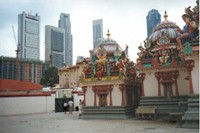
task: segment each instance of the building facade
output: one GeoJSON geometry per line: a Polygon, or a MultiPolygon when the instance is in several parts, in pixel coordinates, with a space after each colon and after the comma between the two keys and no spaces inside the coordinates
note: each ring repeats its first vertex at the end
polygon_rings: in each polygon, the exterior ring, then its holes
{"type": "Polygon", "coordinates": [[[71,27],[70,16],[69,14],[61,13],[60,18],[58,22],[60,23],[58,24],[59,28],[61,28],[65,30],[65,62],[67,66],[72,66],[73,62],[73,37],[71,33],[71,27]]]}
{"type": "Polygon", "coordinates": [[[66,58],[65,53],[65,30],[63,29],[52,26],[47,25],[46,27],[45,25],[45,61],[49,61],[50,63],[50,65],[55,66],[55,67],[60,68],[64,66],[66,60],[64,59],[66,58]]]}
{"type": "Polygon", "coordinates": [[[99,46],[101,41],[102,41],[103,37],[103,20],[101,19],[96,19],[98,20],[93,20],[93,49],[94,49],[99,46]]]}
{"type": "Polygon", "coordinates": [[[147,36],[149,37],[153,32],[155,28],[161,21],[161,16],[159,12],[158,11],[158,10],[153,9],[149,11],[147,16],[146,16],[147,30],[147,36]]]}
{"type": "MultiPolygon", "coordinates": [[[[141,118],[145,117],[145,112],[149,110],[152,106],[156,111],[154,117],[156,119],[171,121],[175,121],[179,123],[180,127],[189,128],[199,128],[199,38],[198,25],[194,25],[186,30],[185,31],[177,30],[181,28],[173,22],[168,20],[168,16],[166,10],[164,16],[165,20],[156,26],[153,33],[149,37],[144,40],[144,47],[140,46],[138,47],[140,51],[138,54],[137,63],[137,68],[139,72],[139,77],[141,81],[142,86],[140,92],[140,106],[136,109],[137,114],[136,115],[141,118]],[[182,38],[184,32],[188,36],[192,34],[194,35],[189,39],[182,38]],[[181,38],[181,41],[178,40],[181,38]]],[[[186,9],[184,16],[190,16],[191,12],[188,13],[186,9]]],[[[198,16],[197,12],[192,12],[192,16],[198,16]]],[[[194,21],[199,22],[198,18],[195,18],[194,21]]],[[[198,5],[194,8],[198,10],[198,5]]]]}
{"type": "Polygon", "coordinates": [[[76,63],[76,65],[69,67],[64,67],[60,69],[59,70],[59,82],[60,88],[67,88],[74,89],[79,86],[79,79],[81,75],[81,73],[83,70],[84,65],[83,61],[76,63]]]}
{"type": "Polygon", "coordinates": [[[18,17],[18,35],[19,53],[19,58],[32,59],[39,60],[40,58],[40,17],[36,12],[36,15],[26,14],[28,13],[22,12],[22,14],[19,14],[18,17]]]}
{"type": "Polygon", "coordinates": [[[16,64],[16,58],[6,57],[1,56],[0,59],[0,78],[2,79],[25,80],[30,81],[30,82],[39,84],[41,79],[43,76],[44,72],[49,66],[49,64],[41,61],[28,59],[19,59],[19,60],[16,64]]]}

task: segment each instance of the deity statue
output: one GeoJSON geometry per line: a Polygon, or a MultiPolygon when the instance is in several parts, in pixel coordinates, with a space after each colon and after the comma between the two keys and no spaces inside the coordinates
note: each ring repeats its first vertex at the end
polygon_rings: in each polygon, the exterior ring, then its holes
{"type": "Polygon", "coordinates": [[[101,79],[104,71],[104,69],[102,65],[98,65],[97,68],[97,79],[101,79]]]}
{"type": "Polygon", "coordinates": [[[95,63],[97,58],[96,57],[93,51],[93,50],[88,51],[90,52],[90,59],[92,60],[89,62],[94,64],[95,63]]]}
{"type": "Polygon", "coordinates": [[[128,45],[126,45],[126,47],[124,51],[125,53],[125,57],[128,58],[128,45]]]}
{"type": "Polygon", "coordinates": [[[124,62],[121,58],[118,64],[118,67],[119,73],[126,75],[126,70],[124,62]]]}
{"type": "Polygon", "coordinates": [[[118,46],[117,46],[115,51],[114,54],[114,61],[117,63],[118,62],[121,55],[121,51],[120,51],[118,46]]]}
{"type": "Polygon", "coordinates": [[[107,74],[109,75],[110,74],[111,66],[110,62],[108,60],[107,65],[107,74]]]}
{"type": "Polygon", "coordinates": [[[185,7],[185,12],[194,22],[195,20],[195,22],[198,28],[199,26],[199,0],[196,0],[196,4],[198,4],[191,10],[190,8],[192,7],[190,6],[186,8],[185,7]]]}
{"type": "Polygon", "coordinates": [[[147,52],[142,46],[142,44],[139,44],[141,45],[137,48],[141,51],[140,52],[136,54],[139,56],[139,59],[142,59],[147,52]]]}
{"type": "Polygon", "coordinates": [[[138,66],[138,68],[140,71],[143,67],[142,64],[141,59],[138,58],[136,61],[138,66]]]}
{"type": "Polygon", "coordinates": [[[104,62],[106,57],[106,49],[102,46],[100,46],[97,51],[97,54],[96,54],[99,60],[99,62],[104,62]]]}
{"type": "Polygon", "coordinates": [[[194,20],[193,22],[190,17],[186,14],[182,15],[182,18],[183,20],[186,24],[183,29],[184,30],[178,29],[178,30],[181,34],[181,36],[177,37],[176,40],[178,44],[179,45],[181,50],[183,50],[184,46],[183,48],[183,45],[185,42],[190,40],[194,38],[198,35],[198,29],[196,24],[194,20]]]}
{"type": "Polygon", "coordinates": [[[159,68],[159,66],[158,57],[156,55],[152,61],[152,64],[154,68],[159,68]]]}
{"type": "Polygon", "coordinates": [[[168,61],[169,55],[168,57],[168,52],[165,48],[161,48],[163,49],[159,51],[159,55],[160,55],[159,59],[162,64],[164,64],[168,61]]]}
{"type": "Polygon", "coordinates": [[[132,60],[130,63],[129,61],[128,71],[131,79],[134,79],[136,75],[135,64],[132,60]]]}
{"type": "Polygon", "coordinates": [[[144,45],[147,49],[151,47],[151,44],[148,37],[143,41],[144,43],[144,45]]]}

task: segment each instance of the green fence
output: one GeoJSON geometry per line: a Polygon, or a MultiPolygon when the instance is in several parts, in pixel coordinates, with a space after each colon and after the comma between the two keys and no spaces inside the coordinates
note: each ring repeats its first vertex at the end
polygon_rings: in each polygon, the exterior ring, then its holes
{"type": "MultiPolygon", "coordinates": [[[[71,98],[56,98],[55,101],[55,112],[64,112],[64,102],[67,101],[67,102],[70,101],[71,98]]],[[[66,110],[69,111],[69,109],[66,110]]]]}

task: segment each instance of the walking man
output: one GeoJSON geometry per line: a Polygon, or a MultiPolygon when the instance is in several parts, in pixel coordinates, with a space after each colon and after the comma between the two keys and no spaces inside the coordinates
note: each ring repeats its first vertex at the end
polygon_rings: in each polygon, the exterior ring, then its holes
{"type": "Polygon", "coordinates": [[[69,114],[72,114],[73,102],[70,98],[70,101],[68,102],[69,108],[69,114]]]}
{"type": "Polygon", "coordinates": [[[64,104],[64,111],[66,115],[68,105],[67,101],[65,101],[64,104]]]}

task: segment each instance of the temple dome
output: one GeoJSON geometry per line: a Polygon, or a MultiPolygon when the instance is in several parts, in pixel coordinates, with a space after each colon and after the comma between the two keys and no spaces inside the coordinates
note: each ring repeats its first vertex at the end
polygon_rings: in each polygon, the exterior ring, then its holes
{"type": "Polygon", "coordinates": [[[94,53],[97,54],[98,49],[102,47],[104,49],[105,49],[107,57],[108,56],[113,56],[113,55],[117,48],[118,48],[118,49],[122,54],[123,50],[116,41],[112,39],[108,36],[110,36],[109,29],[107,35],[108,37],[107,38],[101,41],[99,46],[95,49],[94,48],[94,53]]]}
{"type": "Polygon", "coordinates": [[[164,14],[165,19],[164,21],[157,25],[155,29],[154,28],[154,32],[150,35],[149,39],[151,44],[151,46],[153,46],[157,45],[157,43],[159,39],[162,35],[163,32],[169,39],[171,44],[172,43],[176,43],[176,38],[181,34],[176,30],[179,29],[179,25],[178,27],[175,23],[168,20],[167,19],[168,16],[165,10],[165,16],[164,14]]]}

